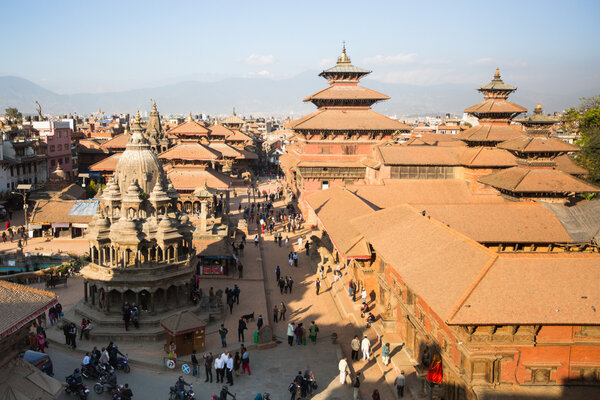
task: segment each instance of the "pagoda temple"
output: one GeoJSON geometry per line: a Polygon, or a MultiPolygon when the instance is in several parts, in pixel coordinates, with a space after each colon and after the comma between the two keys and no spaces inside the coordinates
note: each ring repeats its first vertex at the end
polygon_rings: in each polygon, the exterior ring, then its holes
{"type": "Polygon", "coordinates": [[[518,137],[523,134],[521,127],[516,125],[511,125],[512,120],[518,115],[527,111],[527,109],[508,100],[508,96],[518,88],[505,84],[501,78],[498,67],[491,82],[476,89],[483,94],[484,101],[467,108],[465,112],[478,118],[480,124],[458,134],[456,138],[464,141],[470,146],[494,146],[500,142],[518,137]]]}
{"type": "Polygon", "coordinates": [[[534,113],[530,116],[516,119],[513,121],[520,123],[525,129],[528,134],[533,135],[542,135],[549,136],[551,127],[559,122],[557,119],[547,116],[543,114],[543,109],[540,103],[534,108],[534,113]]]}
{"type": "MultiPolygon", "coordinates": [[[[122,327],[121,315],[124,304],[138,304],[141,311],[148,311],[140,320],[141,330],[131,333],[132,337],[145,336],[152,340],[164,334],[157,321],[185,308],[194,307],[191,299],[194,271],[190,261],[194,254],[192,243],[193,227],[187,216],[177,211],[176,205],[178,194],[169,180],[157,155],[153,152],[141,126],[139,112],[137,112],[129,141],[117,164],[115,172],[102,195],[98,213],[89,224],[87,234],[90,245],[90,263],[81,270],[84,280],[84,302],[76,306],[74,319],[87,318],[93,320],[96,326],[92,334],[99,337],[109,337],[116,327],[122,327]]],[[[128,334],[119,334],[122,338],[128,334]]]]}
{"type": "Polygon", "coordinates": [[[359,85],[359,80],[372,71],[353,66],[344,46],[335,66],[323,71],[319,75],[328,81],[330,86],[302,100],[318,106],[316,111],[292,122],[290,127],[295,133],[296,144],[288,147],[288,153],[281,156],[280,161],[288,182],[295,192],[302,196],[309,192],[327,188],[333,185],[342,185],[364,180],[367,166],[377,164],[372,155],[374,146],[383,142],[393,140],[398,132],[411,130],[409,126],[373,111],[370,107],[379,101],[388,100],[388,96],[359,85]]]}

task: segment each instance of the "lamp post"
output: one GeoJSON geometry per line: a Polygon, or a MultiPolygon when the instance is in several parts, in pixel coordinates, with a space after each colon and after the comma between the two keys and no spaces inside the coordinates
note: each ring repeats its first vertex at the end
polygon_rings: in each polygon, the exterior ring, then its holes
{"type": "Polygon", "coordinates": [[[31,191],[32,185],[30,184],[18,184],[17,186],[17,190],[22,190],[22,192],[12,192],[12,194],[17,194],[23,197],[23,205],[25,225],[25,244],[29,243],[28,242],[29,231],[28,226],[28,213],[27,194],[30,189],[31,191]]]}

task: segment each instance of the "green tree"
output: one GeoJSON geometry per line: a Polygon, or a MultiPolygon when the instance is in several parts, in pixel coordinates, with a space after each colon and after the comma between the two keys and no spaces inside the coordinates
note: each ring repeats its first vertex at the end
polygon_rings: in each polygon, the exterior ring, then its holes
{"type": "Polygon", "coordinates": [[[5,114],[11,123],[17,123],[22,121],[22,113],[18,111],[18,109],[14,107],[9,107],[5,109],[5,114]]]}
{"type": "Polygon", "coordinates": [[[90,180],[90,181],[86,187],[87,197],[89,198],[93,198],[98,192],[101,188],[104,189],[106,185],[103,185],[93,180],[90,180]]]}
{"type": "Polygon", "coordinates": [[[576,159],[577,164],[588,170],[590,175],[588,179],[593,183],[600,184],[600,95],[587,98],[582,98],[579,107],[569,109],[565,114],[563,121],[573,127],[578,128],[581,138],[577,143],[582,150],[577,154],[576,159]]]}

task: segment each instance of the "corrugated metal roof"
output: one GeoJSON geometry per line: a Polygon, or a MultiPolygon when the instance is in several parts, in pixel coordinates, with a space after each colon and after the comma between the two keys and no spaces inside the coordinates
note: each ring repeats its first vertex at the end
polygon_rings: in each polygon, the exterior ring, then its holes
{"type": "Polygon", "coordinates": [[[595,201],[590,201],[580,205],[569,207],[563,205],[541,202],[541,204],[553,213],[554,213],[574,242],[581,243],[592,242],[600,246],[600,200],[595,201]]]}
{"type": "Polygon", "coordinates": [[[76,201],[68,215],[79,216],[92,216],[96,214],[99,203],[99,200],[79,200],[81,201],[76,201]]]}

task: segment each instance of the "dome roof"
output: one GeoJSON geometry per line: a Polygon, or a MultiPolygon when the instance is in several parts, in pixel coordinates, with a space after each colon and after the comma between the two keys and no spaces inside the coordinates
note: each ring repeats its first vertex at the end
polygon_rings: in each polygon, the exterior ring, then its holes
{"type": "Polygon", "coordinates": [[[136,181],[140,183],[141,189],[144,193],[150,194],[157,179],[165,180],[165,174],[161,163],[156,154],[152,151],[149,143],[143,132],[140,121],[139,110],[136,115],[131,135],[125,150],[121,156],[115,170],[115,176],[120,188],[129,188],[132,182],[136,181]]]}

